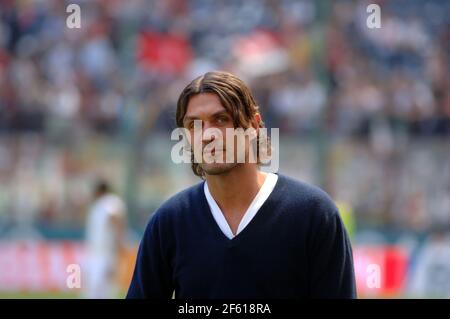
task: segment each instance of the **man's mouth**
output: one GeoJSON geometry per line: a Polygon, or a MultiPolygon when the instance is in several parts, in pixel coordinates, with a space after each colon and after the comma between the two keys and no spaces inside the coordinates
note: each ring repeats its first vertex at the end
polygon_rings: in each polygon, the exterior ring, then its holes
{"type": "Polygon", "coordinates": [[[212,149],[214,150],[204,152],[204,155],[209,156],[216,156],[214,155],[219,154],[223,153],[223,150],[218,150],[212,149]]]}

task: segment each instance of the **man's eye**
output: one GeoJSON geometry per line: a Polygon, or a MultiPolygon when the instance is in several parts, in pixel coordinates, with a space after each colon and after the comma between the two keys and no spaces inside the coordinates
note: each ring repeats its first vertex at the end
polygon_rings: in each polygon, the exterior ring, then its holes
{"type": "Polygon", "coordinates": [[[217,122],[221,124],[226,123],[227,122],[227,118],[223,117],[221,117],[217,119],[217,122]]]}

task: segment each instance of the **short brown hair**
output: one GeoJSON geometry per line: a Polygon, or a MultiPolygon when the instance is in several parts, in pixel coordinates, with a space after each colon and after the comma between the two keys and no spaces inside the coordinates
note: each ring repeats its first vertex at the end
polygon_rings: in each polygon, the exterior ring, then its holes
{"type": "MultiPolygon", "coordinates": [[[[248,86],[240,79],[231,73],[220,71],[212,71],[196,78],[184,88],[180,95],[177,103],[176,118],[176,123],[178,127],[183,127],[183,122],[189,101],[192,96],[202,93],[212,93],[217,95],[222,105],[232,117],[235,129],[239,127],[246,129],[252,125],[252,121],[255,115],[259,112],[259,108],[248,86]]],[[[192,157],[192,170],[196,176],[203,177],[204,173],[199,164],[194,162],[192,157]]],[[[264,127],[263,121],[259,122],[259,129],[264,127]]]]}

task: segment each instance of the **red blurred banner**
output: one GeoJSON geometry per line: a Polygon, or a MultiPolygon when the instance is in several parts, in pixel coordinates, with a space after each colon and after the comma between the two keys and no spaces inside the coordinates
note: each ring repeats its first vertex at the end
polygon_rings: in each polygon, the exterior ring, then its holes
{"type": "Polygon", "coordinates": [[[183,72],[188,64],[191,62],[193,54],[189,42],[183,37],[177,35],[165,34],[147,31],[138,36],[137,52],[138,52],[137,56],[139,64],[146,69],[165,74],[179,74],[183,72]]]}
{"type": "Polygon", "coordinates": [[[407,272],[409,261],[409,253],[405,248],[398,246],[358,246],[353,249],[355,271],[357,286],[358,296],[363,297],[393,297],[400,296],[404,291],[407,276],[407,272]]]}
{"type": "MultiPolygon", "coordinates": [[[[83,275],[85,259],[85,251],[83,243],[66,241],[50,242],[43,241],[37,242],[9,242],[0,242],[0,291],[16,292],[41,291],[49,292],[70,291],[78,292],[79,288],[74,288],[70,289],[67,285],[67,278],[71,274],[68,270],[68,266],[72,264],[80,265],[81,271],[81,285],[83,282],[83,275]]],[[[119,266],[119,278],[122,288],[126,289],[129,284],[135,261],[136,251],[133,246],[123,254],[119,266]]]]}

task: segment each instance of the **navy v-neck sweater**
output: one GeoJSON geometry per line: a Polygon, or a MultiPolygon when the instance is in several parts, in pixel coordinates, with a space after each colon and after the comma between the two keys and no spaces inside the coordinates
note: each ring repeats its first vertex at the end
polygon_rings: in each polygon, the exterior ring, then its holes
{"type": "Polygon", "coordinates": [[[337,209],[328,195],[318,188],[280,175],[275,188],[253,219],[237,236],[230,240],[224,235],[211,214],[204,192],[202,182],[177,194],[164,203],[150,219],[139,247],[135,268],[127,298],[171,298],[174,290],[176,298],[298,298],[304,297],[321,298],[356,298],[356,293],[351,245],[337,209]]]}

